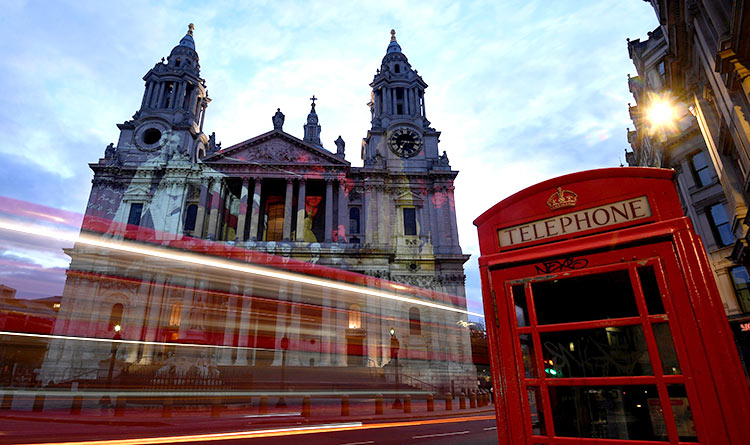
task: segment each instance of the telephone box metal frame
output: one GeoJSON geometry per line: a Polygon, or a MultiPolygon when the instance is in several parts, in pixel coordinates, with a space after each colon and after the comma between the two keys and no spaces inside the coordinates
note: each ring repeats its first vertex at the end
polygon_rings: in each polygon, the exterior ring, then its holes
{"type": "Polygon", "coordinates": [[[656,388],[650,402],[655,413],[662,415],[662,437],[636,443],[683,443],[732,444],[749,443],[750,394],[703,244],[684,215],[673,182],[673,170],[649,168],[613,168],[576,173],[542,182],[503,200],[477,218],[481,255],[479,262],[494,390],[499,444],[581,444],[594,443],[625,444],[635,442],[628,438],[567,437],[556,434],[550,391],[572,391],[576,388],[656,388]],[[540,336],[552,333],[615,328],[642,331],[652,373],[644,375],[562,377],[547,374],[540,336]],[[537,308],[533,289],[537,284],[562,279],[584,279],[618,271],[629,279],[637,312],[621,317],[546,323],[537,323],[537,308]],[[675,400],[668,390],[684,386],[696,437],[686,437],[674,418],[673,405],[675,400]],[[678,363],[676,368],[664,369],[669,358],[655,339],[654,328],[667,325],[678,363]],[[647,296],[640,272],[651,267],[657,282],[657,300],[647,296]],[[659,300],[664,307],[653,309],[648,303],[659,300]],[[519,323],[519,306],[528,319],[519,323]]]}

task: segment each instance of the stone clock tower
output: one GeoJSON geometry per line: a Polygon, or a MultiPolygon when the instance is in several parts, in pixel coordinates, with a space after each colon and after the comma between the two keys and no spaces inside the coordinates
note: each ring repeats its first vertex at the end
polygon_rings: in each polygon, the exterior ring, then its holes
{"type": "Polygon", "coordinates": [[[369,104],[371,113],[371,126],[363,146],[363,158],[366,165],[378,165],[381,161],[388,170],[409,171],[427,171],[439,158],[437,146],[440,133],[431,128],[427,119],[424,94],[427,85],[419,74],[410,65],[395,37],[395,31],[391,30],[391,39],[381,65],[370,85],[372,89],[372,99],[369,104]]]}

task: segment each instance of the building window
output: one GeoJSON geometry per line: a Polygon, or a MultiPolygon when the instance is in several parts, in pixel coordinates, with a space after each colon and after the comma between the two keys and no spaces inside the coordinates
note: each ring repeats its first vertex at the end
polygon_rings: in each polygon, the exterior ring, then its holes
{"type": "Polygon", "coordinates": [[[360,209],[357,207],[352,207],[349,211],[349,234],[360,234],[360,209]]]}
{"type": "Polygon", "coordinates": [[[415,307],[411,307],[409,311],[409,329],[410,335],[421,335],[421,321],[420,316],[419,309],[415,307]]]}
{"type": "Polygon", "coordinates": [[[131,203],[130,209],[127,223],[128,225],[139,226],[141,221],[141,217],[143,208],[143,203],[131,203]]]}
{"type": "Polygon", "coordinates": [[[659,74],[663,79],[665,75],[665,64],[664,60],[661,60],[657,65],[657,70],[659,74]]]}
{"type": "Polygon", "coordinates": [[[404,228],[404,235],[411,236],[417,236],[416,212],[416,208],[403,208],[404,228]]]}
{"type": "Polygon", "coordinates": [[[361,313],[360,306],[356,304],[352,304],[349,309],[349,329],[361,329],[361,313]]]}
{"type": "Polygon", "coordinates": [[[124,310],[124,306],[120,303],[118,303],[112,306],[108,327],[108,331],[114,331],[116,326],[122,324],[122,318],[124,310]]]}
{"type": "Polygon", "coordinates": [[[719,246],[727,246],[733,243],[735,238],[731,230],[731,226],[725,211],[723,204],[719,203],[708,208],[706,213],[708,217],[708,220],[716,241],[719,246]]]}
{"type": "Polygon", "coordinates": [[[198,206],[195,204],[190,204],[187,208],[184,231],[192,231],[195,229],[196,221],[198,206]]]}
{"type": "Polygon", "coordinates": [[[181,319],[182,305],[179,303],[177,303],[172,306],[170,313],[169,324],[170,327],[179,327],[181,323],[181,319]]]}
{"type": "Polygon", "coordinates": [[[283,236],[284,208],[284,203],[282,198],[278,197],[271,197],[275,199],[269,198],[269,202],[267,206],[267,225],[265,241],[281,241],[283,236]]]}
{"type": "Polygon", "coordinates": [[[742,312],[745,313],[750,312],[750,276],[747,270],[744,266],[738,266],[730,269],[730,272],[736,296],[742,312]]]}
{"type": "Polygon", "coordinates": [[[699,187],[703,187],[712,183],[712,176],[708,164],[705,151],[701,151],[690,157],[690,165],[693,176],[696,183],[699,187]]]}

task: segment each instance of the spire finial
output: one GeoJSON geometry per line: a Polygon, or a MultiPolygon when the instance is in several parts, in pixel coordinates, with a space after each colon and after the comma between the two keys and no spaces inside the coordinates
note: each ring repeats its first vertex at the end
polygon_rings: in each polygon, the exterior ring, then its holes
{"type": "Polygon", "coordinates": [[[390,41],[396,41],[396,37],[395,36],[396,32],[393,28],[390,32],[391,36],[390,41]]]}
{"type": "Polygon", "coordinates": [[[193,23],[190,23],[188,26],[188,30],[187,34],[191,36],[193,36],[193,34],[194,28],[195,28],[193,23]]]}
{"type": "Polygon", "coordinates": [[[312,109],[314,112],[315,108],[315,101],[319,99],[314,96],[316,95],[313,95],[310,99],[312,102],[312,109]]]}

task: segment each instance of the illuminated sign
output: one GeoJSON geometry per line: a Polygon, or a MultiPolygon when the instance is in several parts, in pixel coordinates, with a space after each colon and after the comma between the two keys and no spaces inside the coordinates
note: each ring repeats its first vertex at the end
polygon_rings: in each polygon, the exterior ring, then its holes
{"type": "Polygon", "coordinates": [[[622,223],[635,221],[653,216],[646,196],[642,196],[583,210],[564,214],[550,218],[535,221],[515,226],[498,229],[499,243],[501,247],[511,246],[593,229],[601,228],[622,223]]]}
{"type": "Polygon", "coordinates": [[[750,331],[750,322],[746,322],[748,323],[744,323],[740,324],[740,329],[742,332],[746,332],[750,331]]]}

